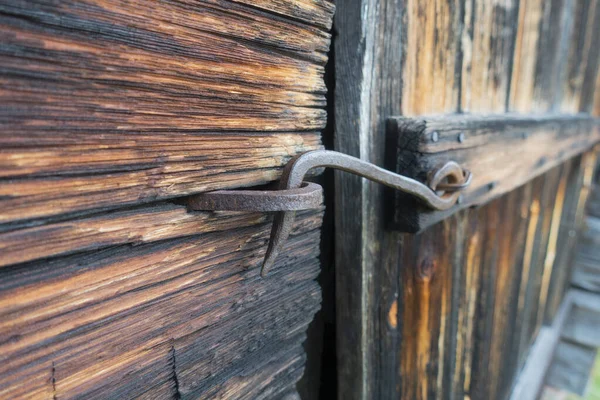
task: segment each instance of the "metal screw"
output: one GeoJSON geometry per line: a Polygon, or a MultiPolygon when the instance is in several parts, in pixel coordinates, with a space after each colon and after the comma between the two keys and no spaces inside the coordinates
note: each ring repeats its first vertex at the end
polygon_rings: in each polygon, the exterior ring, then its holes
{"type": "Polygon", "coordinates": [[[433,131],[435,132],[432,132],[431,137],[432,142],[437,142],[439,139],[439,133],[437,131],[433,131]]]}
{"type": "Polygon", "coordinates": [[[462,131],[458,136],[458,141],[459,143],[463,143],[465,140],[465,135],[462,131]]]}

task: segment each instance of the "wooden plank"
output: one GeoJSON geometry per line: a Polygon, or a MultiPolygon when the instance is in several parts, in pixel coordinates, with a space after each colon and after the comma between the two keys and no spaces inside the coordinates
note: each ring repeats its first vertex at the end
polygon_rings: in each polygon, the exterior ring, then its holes
{"type": "MultiPolygon", "coordinates": [[[[335,176],[336,288],[336,347],[339,399],[365,399],[392,396],[397,390],[395,368],[383,355],[394,353],[393,338],[401,331],[400,320],[393,324],[395,309],[400,313],[396,288],[394,279],[382,298],[378,297],[381,276],[398,276],[394,265],[382,272],[379,252],[383,237],[381,208],[382,188],[357,177],[338,172],[335,176]],[[390,347],[380,353],[379,330],[390,347]],[[379,373],[384,374],[379,381],[379,373]]],[[[381,116],[400,113],[401,90],[397,82],[402,73],[402,58],[401,42],[396,41],[403,26],[404,8],[399,0],[375,1],[349,0],[336,11],[335,24],[339,32],[335,45],[335,131],[335,150],[378,164],[383,165],[384,128],[381,116]],[[379,41],[384,37],[392,41],[379,41]]]]}
{"type": "Polygon", "coordinates": [[[283,165],[295,154],[322,147],[320,130],[326,125],[324,77],[334,6],[329,0],[222,0],[153,2],[148,0],[16,1],[0,5],[0,76],[0,340],[0,398],[149,398],[225,398],[246,399],[297,398],[296,384],[303,374],[306,357],[302,344],[309,324],[320,306],[321,290],[316,282],[322,209],[300,213],[284,254],[270,276],[262,280],[257,274],[268,238],[271,216],[253,213],[189,212],[178,197],[209,190],[265,184],[278,178],[283,165]]]}
{"type": "MultiPolygon", "coordinates": [[[[510,348],[510,335],[504,330],[495,328],[511,323],[512,309],[508,307],[514,300],[515,280],[519,273],[519,268],[513,268],[511,260],[518,253],[515,248],[523,244],[500,239],[494,242],[490,238],[520,237],[521,214],[510,211],[520,209],[520,204],[527,201],[529,191],[523,190],[477,209],[462,210],[458,215],[466,220],[463,224],[469,227],[464,233],[458,228],[453,240],[454,253],[459,254],[462,247],[463,258],[456,261],[452,268],[454,276],[452,309],[449,320],[450,341],[448,351],[451,355],[445,362],[452,379],[448,390],[440,392],[442,398],[454,399],[473,398],[501,398],[505,377],[511,375],[512,371],[508,364],[510,357],[503,357],[498,350],[510,348]]],[[[504,112],[512,77],[513,52],[519,4],[501,0],[492,2],[486,1],[464,1],[464,27],[461,37],[462,69],[460,77],[461,84],[460,99],[462,112],[484,114],[504,112]]],[[[439,112],[432,109],[429,114],[439,112]]]]}
{"type": "Polygon", "coordinates": [[[553,361],[547,373],[546,381],[549,386],[556,388],[565,390],[570,393],[574,393],[583,396],[586,392],[591,372],[597,353],[597,349],[566,341],[560,341],[556,349],[553,361]]]}
{"type": "MultiPolygon", "coordinates": [[[[560,230],[551,239],[553,210],[564,210],[555,204],[564,162],[590,147],[559,155],[552,139],[531,137],[535,152],[548,150],[550,155],[539,172],[476,205],[461,203],[459,212],[445,215],[415,235],[381,230],[391,215],[379,211],[381,200],[379,187],[351,177],[338,176],[336,244],[345,253],[338,263],[338,314],[339,399],[389,398],[418,399],[505,399],[539,328],[541,288],[550,291],[553,286],[549,266],[544,280],[544,265],[555,266],[547,252],[549,242],[562,246],[560,230]]],[[[500,114],[510,108],[526,114],[534,111],[553,112],[561,101],[565,64],[553,64],[566,58],[573,2],[560,0],[549,2],[522,0],[518,2],[503,1],[361,2],[344,4],[336,18],[339,40],[336,45],[336,149],[379,163],[385,147],[381,126],[390,115],[401,115],[418,120],[430,120],[427,116],[469,111],[474,118],[500,114]],[[402,19],[398,22],[397,11],[402,10],[402,19]]],[[[437,141],[451,155],[473,145],[472,137],[459,144],[457,129],[437,141]]],[[[507,154],[504,162],[497,162],[499,171],[516,161],[529,162],[530,155],[507,154]]],[[[518,152],[527,140],[518,137],[518,152]]],[[[563,207],[569,198],[567,193],[558,204],[563,207]]],[[[418,139],[406,147],[421,145],[418,139]]],[[[439,129],[448,128],[440,121],[439,129]]]]}
{"type": "Polygon", "coordinates": [[[565,77],[560,81],[563,85],[563,96],[560,105],[561,110],[565,112],[590,112],[593,108],[595,86],[600,64],[600,49],[596,42],[600,32],[600,2],[596,0],[584,1],[573,1],[573,23],[574,27],[568,41],[568,55],[565,59],[565,77]]]}
{"type": "Polygon", "coordinates": [[[500,399],[507,397],[518,370],[518,337],[514,328],[520,318],[518,307],[518,294],[520,290],[522,271],[522,260],[528,223],[527,216],[527,209],[531,201],[531,186],[525,186],[517,189],[510,193],[504,201],[504,214],[500,216],[501,220],[506,222],[506,226],[501,233],[500,245],[495,280],[495,298],[492,323],[493,329],[489,339],[491,343],[490,350],[491,355],[489,368],[490,376],[490,395],[500,399]],[[501,366],[498,370],[492,365],[501,366]]]}
{"type": "Polygon", "coordinates": [[[599,190],[600,185],[594,182],[590,182],[589,189],[590,193],[589,194],[589,200],[587,204],[586,211],[588,215],[598,218],[600,218],[600,188],[599,190]]]}
{"type": "Polygon", "coordinates": [[[252,5],[252,6],[289,17],[293,19],[298,19],[309,24],[319,26],[327,30],[331,29],[332,23],[332,17],[334,10],[334,6],[332,2],[325,0],[236,0],[232,0],[239,3],[252,5]]]}
{"type": "MultiPolygon", "coordinates": [[[[86,213],[143,203],[204,191],[262,184],[278,178],[282,166],[294,154],[312,149],[320,148],[319,137],[310,135],[305,140],[302,135],[287,135],[280,136],[242,137],[220,140],[219,136],[211,136],[198,140],[181,135],[170,140],[182,140],[186,143],[177,150],[157,143],[156,147],[145,145],[128,150],[106,151],[96,151],[100,143],[89,146],[93,150],[78,149],[68,150],[57,148],[44,151],[44,156],[37,151],[28,151],[25,158],[22,151],[9,151],[8,158],[25,164],[24,170],[33,169],[37,159],[42,163],[51,163],[53,159],[69,171],[48,172],[49,176],[11,177],[0,186],[0,202],[4,209],[0,216],[0,223],[13,223],[3,229],[11,229],[46,221],[51,218],[65,214],[86,213]],[[77,152],[77,156],[72,157],[73,165],[61,161],[77,152]],[[123,165],[118,161],[109,166],[113,158],[121,158],[123,165]],[[87,156],[93,160],[88,163],[83,159],[87,156]]],[[[112,146],[119,148],[118,140],[112,146]]],[[[42,166],[37,171],[44,171],[46,167],[42,166]]]]}
{"type": "Polygon", "coordinates": [[[552,360],[553,353],[560,339],[560,333],[573,304],[574,293],[567,293],[551,326],[543,327],[531,349],[523,370],[520,374],[510,395],[510,400],[532,400],[536,399],[543,384],[546,372],[552,360]]]}
{"type": "MultiPolygon", "coordinates": [[[[387,36],[381,39],[383,46],[388,41],[401,40],[403,58],[401,73],[402,80],[401,115],[416,115],[434,112],[439,113],[455,112],[459,109],[461,83],[458,78],[462,67],[460,53],[462,13],[466,2],[437,0],[423,3],[413,0],[409,0],[403,9],[402,32],[399,28],[390,27],[384,31],[387,36]]],[[[401,84],[393,79],[390,83],[401,84]]]]}
{"type": "Polygon", "coordinates": [[[596,116],[600,116],[600,70],[597,74],[596,82],[594,86],[595,88],[594,92],[594,96],[592,110],[592,114],[596,116]]]}
{"type": "MultiPolygon", "coordinates": [[[[460,99],[462,112],[505,112],[507,94],[511,83],[512,68],[506,68],[513,63],[513,50],[516,32],[514,25],[517,17],[518,8],[513,2],[506,0],[491,1],[464,1],[464,25],[460,50],[462,54],[460,79],[461,85],[460,99]]],[[[438,97],[435,89],[432,93],[436,93],[432,97],[438,97]]],[[[433,110],[438,113],[443,110],[433,110]]]]}
{"type": "Polygon", "coordinates": [[[394,228],[410,232],[417,232],[459,210],[472,205],[478,205],[512,190],[557,165],[585,151],[600,139],[600,120],[584,115],[558,115],[524,116],[504,114],[491,116],[457,115],[412,119],[398,117],[389,120],[388,166],[396,172],[425,182],[430,171],[447,161],[453,160],[472,172],[473,178],[471,185],[461,194],[462,201],[451,209],[443,212],[434,212],[418,206],[417,200],[401,193],[395,193],[392,205],[397,212],[392,223],[394,228]]]}
{"type": "Polygon", "coordinates": [[[42,258],[104,248],[129,243],[136,245],[174,238],[242,228],[268,221],[270,216],[264,213],[215,212],[190,212],[183,206],[170,203],[159,203],[151,205],[104,213],[87,217],[0,233],[0,267],[42,258]]]}
{"type": "Polygon", "coordinates": [[[540,39],[540,24],[542,16],[547,15],[542,11],[549,3],[542,0],[526,0],[519,3],[518,12],[517,30],[516,35],[513,54],[513,62],[511,70],[511,84],[507,104],[507,109],[514,112],[533,112],[532,107],[537,99],[535,95],[536,62],[538,58],[538,43],[540,39]]]}
{"type": "MultiPolygon", "coordinates": [[[[418,236],[403,235],[402,247],[397,248],[391,243],[381,249],[383,253],[399,252],[399,260],[388,267],[397,269],[398,289],[390,288],[398,293],[399,313],[403,318],[398,322],[400,335],[395,349],[384,350],[384,360],[395,360],[397,375],[389,384],[396,388],[389,398],[422,399],[452,394],[454,390],[455,371],[461,372],[455,366],[458,342],[455,325],[458,315],[456,305],[461,287],[457,284],[463,273],[458,266],[463,264],[463,239],[468,232],[467,213],[449,219],[418,236]]],[[[402,80],[398,97],[390,99],[400,102],[402,115],[418,115],[424,113],[450,113],[458,111],[461,106],[461,71],[464,67],[461,55],[461,43],[466,5],[460,1],[437,1],[427,2],[409,1],[404,12],[404,29],[400,35],[387,39],[387,46],[393,46],[396,40],[402,41],[402,80]]],[[[389,112],[380,116],[382,126],[387,117],[394,114],[389,112]]],[[[390,215],[386,213],[381,221],[384,226],[390,215]]],[[[379,148],[382,153],[387,145],[383,142],[379,148]]],[[[393,237],[394,233],[385,233],[393,237]]]]}
{"type": "Polygon", "coordinates": [[[115,0],[90,2],[15,1],[1,6],[0,28],[6,41],[0,52],[2,71],[0,154],[1,163],[0,224],[117,207],[216,189],[261,184],[278,178],[280,167],[297,153],[321,147],[319,131],[326,123],[323,73],[331,35],[325,30],[331,23],[334,5],[324,0],[285,0],[246,4],[242,1],[170,2],[157,7],[154,2],[143,0],[127,3],[115,0]]]}
{"type": "Polygon", "coordinates": [[[493,327],[495,303],[497,266],[499,258],[500,246],[498,241],[491,239],[499,236],[501,212],[503,211],[503,202],[501,198],[483,207],[479,216],[482,236],[480,275],[480,280],[477,289],[477,296],[476,305],[472,317],[473,321],[474,341],[470,371],[469,385],[464,388],[474,398],[489,396],[491,381],[483,377],[495,373],[490,366],[491,358],[493,327]]]}
{"type": "MultiPolygon", "coordinates": [[[[546,320],[545,316],[550,287],[551,280],[556,264],[557,248],[560,248],[559,241],[559,235],[561,232],[561,222],[563,222],[563,213],[565,202],[568,180],[573,162],[567,162],[561,168],[561,176],[556,191],[556,196],[553,204],[551,208],[551,220],[543,263],[543,268],[541,272],[541,283],[539,293],[538,307],[536,317],[536,328],[551,321],[550,315],[546,320]]],[[[566,241],[565,236],[561,240],[566,241]]],[[[563,278],[562,283],[566,280],[563,278]]]]}
{"type": "Polygon", "coordinates": [[[565,182],[564,198],[562,206],[560,222],[558,224],[558,230],[554,247],[554,254],[551,258],[547,256],[549,262],[553,257],[551,269],[551,275],[546,293],[545,307],[543,321],[546,325],[551,324],[566,291],[570,285],[569,280],[572,269],[572,261],[574,254],[575,246],[580,228],[577,223],[578,206],[584,179],[584,172],[585,166],[582,160],[583,156],[571,161],[571,169],[568,175],[564,176],[565,182]]]}
{"type": "Polygon", "coordinates": [[[258,275],[261,259],[270,226],[261,222],[239,230],[237,235],[225,232],[169,240],[154,244],[112,247],[104,250],[0,269],[1,338],[0,397],[14,398],[39,391],[61,397],[81,396],[86,398],[133,397],[149,391],[153,394],[167,383],[169,389],[191,397],[230,396],[250,399],[292,389],[301,372],[303,333],[319,306],[320,292],[314,279],[319,271],[317,259],[321,213],[305,212],[300,215],[294,233],[272,276],[262,280],[258,275]],[[271,382],[279,374],[282,379],[271,382]]]}
{"type": "Polygon", "coordinates": [[[595,348],[600,347],[600,339],[597,334],[600,327],[600,302],[597,295],[595,300],[592,298],[588,304],[575,305],[571,311],[562,333],[562,337],[570,341],[582,344],[589,347],[595,348]]]}
{"type": "MultiPolygon", "coordinates": [[[[576,114],[577,110],[569,110],[559,107],[565,95],[562,86],[567,79],[566,66],[567,62],[578,62],[568,58],[571,44],[569,38],[576,27],[573,15],[576,1],[568,0],[543,1],[538,9],[539,16],[538,33],[536,42],[534,83],[533,87],[534,99],[529,105],[523,104],[527,109],[522,111],[550,112],[557,110],[576,114]]],[[[531,57],[528,53],[521,53],[520,57],[531,57]]],[[[515,85],[519,85],[520,81],[515,81],[515,85]]]]}
{"type": "MultiPolygon", "coordinates": [[[[418,268],[419,254],[406,255],[402,252],[412,242],[411,238],[383,231],[385,216],[379,206],[382,201],[382,188],[355,178],[339,175],[336,182],[339,201],[336,205],[337,221],[336,229],[338,252],[342,257],[337,259],[338,333],[339,399],[410,397],[414,387],[419,396],[449,387],[449,372],[452,343],[447,314],[438,320],[437,309],[451,310],[452,274],[443,267],[439,268],[440,280],[405,278],[418,268]],[[410,345],[404,331],[415,325],[414,311],[407,306],[404,293],[412,293],[413,283],[424,286],[419,291],[426,297],[429,285],[444,289],[443,293],[434,292],[431,301],[423,300],[419,306],[423,310],[430,310],[432,334],[418,340],[422,349],[431,348],[432,354],[418,353],[435,363],[439,359],[449,360],[433,370],[427,370],[425,360],[417,366],[409,360],[417,349],[410,345]],[[410,265],[404,266],[404,260],[411,260],[410,265]],[[438,341],[437,331],[443,339],[438,341]]],[[[384,156],[385,136],[384,122],[387,115],[412,114],[441,108],[447,112],[458,111],[460,84],[456,74],[461,68],[457,51],[459,47],[462,4],[452,1],[417,2],[412,0],[405,4],[394,0],[382,2],[350,2],[339,9],[335,20],[340,33],[336,45],[336,130],[344,134],[336,136],[336,149],[382,165],[384,156]],[[428,96],[425,88],[438,92],[438,96],[428,96]]],[[[449,225],[429,234],[422,242],[430,244],[421,257],[446,265],[457,261],[441,261],[436,258],[437,250],[432,246],[435,238],[448,236],[456,222],[452,221],[449,225]]]]}
{"type": "Polygon", "coordinates": [[[444,222],[433,230],[422,235],[406,236],[403,243],[402,256],[398,263],[400,274],[401,289],[399,301],[402,306],[402,339],[397,350],[400,366],[401,398],[422,398],[451,389],[451,374],[447,367],[451,366],[447,361],[452,353],[451,332],[452,326],[448,320],[452,311],[455,258],[461,254],[453,254],[454,247],[452,247],[457,222],[451,219],[444,222]]]}
{"type": "Polygon", "coordinates": [[[600,250],[600,219],[595,217],[587,216],[585,223],[586,226],[579,242],[571,282],[576,286],[590,291],[600,292],[600,250]]]}
{"type": "Polygon", "coordinates": [[[538,224],[536,228],[530,261],[531,262],[529,279],[527,283],[526,295],[522,328],[519,341],[519,351],[520,363],[524,362],[530,347],[534,342],[537,335],[540,330],[542,321],[538,318],[540,306],[541,292],[543,285],[544,269],[547,250],[551,232],[554,207],[558,195],[563,167],[560,166],[555,168],[545,175],[542,180],[541,194],[539,202],[539,211],[538,224]]]}

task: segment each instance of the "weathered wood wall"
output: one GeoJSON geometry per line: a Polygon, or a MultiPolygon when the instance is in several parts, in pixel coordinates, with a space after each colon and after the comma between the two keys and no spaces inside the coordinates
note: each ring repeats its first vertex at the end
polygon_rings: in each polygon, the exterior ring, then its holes
{"type": "Polygon", "coordinates": [[[295,391],[295,384],[303,373],[305,355],[301,346],[307,327],[320,304],[320,291],[314,279],[318,273],[319,229],[323,211],[304,212],[276,268],[267,279],[259,279],[258,271],[268,235],[270,217],[262,214],[188,212],[176,198],[208,190],[264,184],[277,178],[283,165],[297,153],[321,147],[319,130],[326,124],[323,74],[329,46],[333,4],[326,0],[260,0],[148,1],[144,0],[18,1],[0,2],[0,372],[0,398],[236,398],[278,398],[295,391]]]}
{"type": "Polygon", "coordinates": [[[577,252],[571,280],[572,285],[576,287],[591,291],[600,292],[600,161],[596,166],[595,175],[593,180],[588,178],[586,190],[589,190],[589,198],[586,207],[586,213],[584,227],[582,234],[577,244],[577,252]]]}
{"type": "MultiPolygon", "coordinates": [[[[343,254],[337,265],[339,385],[341,399],[401,398],[406,399],[505,399],[541,324],[551,319],[558,306],[566,283],[577,223],[583,211],[582,180],[591,173],[593,153],[569,161],[513,191],[478,208],[464,210],[416,235],[400,234],[383,230],[389,216],[382,213],[382,188],[349,176],[338,175],[338,254],[343,254]]],[[[510,112],[527,113],[570,113],[598,111],[598,82],[600,6],[597,1],[524,1],[444,0],[426,1],[349,1],[337,11],[336,66],[336,148],[382,165],[387,117],[466,112],[482,114],[510,112]]]]}

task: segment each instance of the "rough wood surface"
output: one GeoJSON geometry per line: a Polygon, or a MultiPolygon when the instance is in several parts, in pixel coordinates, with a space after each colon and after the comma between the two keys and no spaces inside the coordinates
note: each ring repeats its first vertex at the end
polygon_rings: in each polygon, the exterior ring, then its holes
{"type": "Polygon", "coordinates": [[[0,28],[5,39],[0,53],[2,72],[1,155],[0,224],[167,198],[208,190],[260,184],[277,178],[279,169],[293,154],[320,147],[318,130],[326,124],[323,74],[330,37],[326,30],[334,9],[329,1],[265,1],[251,7],[241,2],[214,0],[198,3],[183,1],[161,3],[108,0],[83,2],[15,1],[0,6],[0,28]]]}
{"type": "Polygon", "coordinates": [[[468,188],[461,192],[461,202],[449,210],[441,212],[430,211],[402,193],[394,193],[391,209],[394,214],[393,226],[401,231],[417,232],[466,207],[485,203],[491,199],[513,190],[553,167],[587,150],[600,140],[600,120],[584,115],[555,115],[525,116],[509,114],[492,115],[458,115],[415,119],[407,118],[393,118],[388,123],[388,137],[389,167],[401,174],[426,182],[432,170],[448,161],[455,161],[473,174],[473,179],[468,188]]]}
{"type": "Polygon", "coordinates": [[[266,279],[259,278],[259,267],[270,225],[257,221],[237,230],[237,236],[228,232],[200,235],[132,247],[124,245],[86,254],[22,264],[0,270],[1,338],[0,398],[14,398],[42,395],[69,398],[80,396],[87,398],[131,398],[142,394],[161,397],[159,389],[184,398],[269,398],[280,390],[290,390],[303,369],[301,345],[306,327],[318,308],[320,295],[316,281],[320,214],[305,213],[299,220],[293,237],[273,274],[266,279]]]}
{"type": "Polygon", "coordinates": [[[600,218],[589,216],[586,218],[584,231],[577,246],[577,253],[573,270],[573,274],[571,280],[575,286],[591,291],[600,292],[600,218]]]}
{"type": "MultiPolygon", "coordinates": [[[[391,215],[381,212],[382,198],[380,187],[341,176],[337,188],[343,192],[335,206],[338,216],[336,234],[339,248],[350,254],[338,262],[338,343],[340,399],[508,399],[515,378],[541,325],[561,298],[561,287],[569,273],[560,269],[568,265],[569,230],[561,224],[580,213],[584,170],[580,156],[547,168],[544,173],[475,208],[464,208],[415,235],[383,230],[391,215]]],[[[385,150],[385,120],[394,115],[417,119],[466,111],[474,115],[502,114],[512,110],[521,113],[575,113],[563,105],[568,46],[581,41],[573,36],[574,15],[581,4],[569,1],[462,1],[398,2],[391,0],[375,2],[347,1],[336,16],[336,108],[337,148],[380,164],[385,150]]],[[[580,30],[597,32],[597,25],[585,26],[580,30]]],[[[574,67],[577,60],[567,60],[574,67]]],[[[461,146],[456,140],[450,146],[461,146]]]]}
{"type": "Polygon", "coordinates": [[[550,325],[542,327],[534,342],[528,352],[527,361],[519,373],[511,392],[509,400],[533,400],[538,399],[539,394],[543,386],[546,373],[552,361],[553,355],[557,345],[560,341],[561,331],[564,327],[569,314],[574,306],[574,301],[577,296],[574,290],[570,290],[565,297],[561,304],[556,316],[550,325]]]}
{"type": "Polygon", "coordinates": [[[389,154],[389,167],[399,173],[426,183],[431,171],[448,161],[454,161],[473,174],[472,183],[461,194],[461,202],[445,212],[430,211],[425,207],[420,207],[418,202],[399,192],[394,193],[391,210],[394,214],[393,226],[403,231],[417,232],[461,209],[474,205],[484,204],[491,199],[511,191],[550,169],[587,150],[600,140],[600,120],[585,114],[575,115],[550,115],[529,116],[509,114],[491,115],[454,115],[445,117],[403,118],[393,118],[388,123],[388,144],[386,150],[389,154]]]}
{"type": "Polygon", "coordinates": [[[219,231],[233,230],[246,227],[252,224],[268,221],[268,214],[261,213],[217,212],[189,212],[185,206],[169,203],[158,203],[152,205],[101,213],[87,217],[0,233],[0,250],[2,254],[0,266],[6,266],[36,259],[103,248],[111,246],[130,243],[136,245],[174,238],[219,231]]]}
{"type": "Polygon", "coordinates": [[[189,212],[177,198],[202,191],[258,185],[277,179],[284,164],[297,153],[322,147],[319,131],[326,125],[324,69],[330,44],[333,3],[326,0],[181,0],[156,2],[147,0],[17,1],[0,5],[0,192],[0,398],[78,398],[275,399],[298,396],[295,387],[305,368],[304,340],[307,328],[320,304],[320,290],[316,282],[322,210],[301,213],[276,269],[265,280],[258,277],[259,266],[266,247],[271,217],[263,213],[189,212]]]}

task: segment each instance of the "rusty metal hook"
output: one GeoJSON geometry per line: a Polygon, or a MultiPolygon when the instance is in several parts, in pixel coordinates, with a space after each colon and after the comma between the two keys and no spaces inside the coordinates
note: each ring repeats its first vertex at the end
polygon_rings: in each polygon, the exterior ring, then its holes
{"type": "Polygon", "coordinates": [[[415,196],[432,209],[443,210],[451,208],[457,201],[461,191],[472,181],[470,172],[462,169],[457,163],[451,161],[438,168],[430,175],[429,186],[408,177],[399,175],[354,157],[339,152],[323,150],[316,150],[301,154],[293,158],[285,167],[279,185],[279,190],[271,191],[237,190],[210,192],[189,197],[188,206],[195,210],[272,211],[276,211],[269,243],[261,271],[261,276],[266,276],[276,259],[291,231],[295,217],[295,211],[319,207],[322,201],[322,189],[318,184],[304,182],[304,177],[310,169],[321,167],[329,167],[352,173],[415,196]]]}

